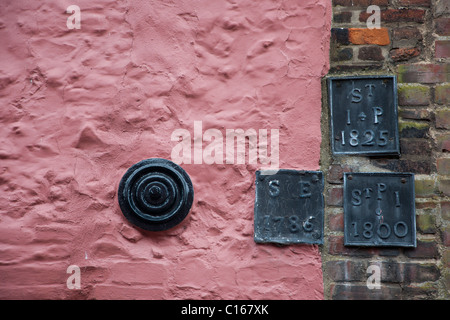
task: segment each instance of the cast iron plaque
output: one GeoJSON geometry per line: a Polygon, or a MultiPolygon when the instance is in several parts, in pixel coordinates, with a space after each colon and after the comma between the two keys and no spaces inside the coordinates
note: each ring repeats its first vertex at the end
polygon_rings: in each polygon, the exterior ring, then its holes
{"type": "Polygon", "coordinates": [[[397,103],[397,85],[395,76],[356,76],[352,77],[336,77],[328,78],[328,88],[330,111],[331,133],[331,146],[334,154],[387,155],[399,155],[399,149],[397,103]]]}
{"type": "Polygon", "coordinates": [[[273,174],[268,174],[264,171],[256,171],[256,193],[254,215],[254,238],[255,242],[262,243],[270,242],[284,244],[306,243],[315,244],[323,244],[323,214],[324,210],[323,193],[323,176],[322,172],[316,171],[301,171],[282,169],[273,174]]]}
{"type": "Polygon", "coordinates": [[[415,204],[414,173],[344,173],[344,244],[362,246],[389,246],[416,247],[416,242],[415,204]]]}
{"type": "Polygon", "coordinates": [[[191,208],[193,200],[194,194],[193,186],[189,176],[183,168],[176,164],[168,160],[159,158],[151,158],[139,162],[130,167],[120,180],[118,192],[118,200],[121,211],[129,222],[143,229],[151,231],[159,231],[166,230],[175,226],[181,222],[187,215],[191,208]]]}

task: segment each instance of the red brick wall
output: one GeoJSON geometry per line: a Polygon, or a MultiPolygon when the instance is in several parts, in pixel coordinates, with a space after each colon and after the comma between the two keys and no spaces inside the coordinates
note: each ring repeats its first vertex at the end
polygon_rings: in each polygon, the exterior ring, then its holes
{"type": "Polygon", "coordinates": [[[323,122],[322,169],[327,172],[325,229],[327,235],[322,253],[324,273],[325,299],[448,299],[450,286],[449,262],[450,250],[449,200],[450,192],[450,108],[450,66],[449,61],[450,3],[443,0],[333,0],[333,14],[330,75],[395,74],[398,79],[399,129],[402,156],[379,158],[332,156],[329,146],[328,131],[328,107],[325,101],[323,109],[323,122]],[[390,248],[366,248],[344,247],[343,240],[342,175],[348,171],[361,172],[387,171],[392,172],[415,172],[417,233],[417,249],[390,248]],[[381,289],[367,289],[366,282],[368,277],[367,268],[372,263],[381,267],[381,289]],[[368,29],[366,23],[368,16],[366,9],[371,3],[381,8],[381,29],[368,29]]]}

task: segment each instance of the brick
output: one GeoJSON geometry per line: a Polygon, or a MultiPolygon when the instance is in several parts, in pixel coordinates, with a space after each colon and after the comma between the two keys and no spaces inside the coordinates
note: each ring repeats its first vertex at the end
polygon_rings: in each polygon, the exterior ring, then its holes
{"type": "Polygon", "coordinates": [[[438,152],[450,152],[450,134],[436,134],[436,148],[438,152]]]}
{"type": "Polygon", "coordinates": [[[430,7],[431,3],[431,0],[399,0],[398,5],[403,6],[417,6],[426,7],[430,7]]]}
{"type": "Polygon", "coordinates": [[[352,16],[352,12],[346,11],[344,12],[335,13],[333,16],[333,22],[336,23],[350,23],[351,21],[352,16]]]}
{"type": "MultiPolygon", "coordinates": [[[[425,15],[425,10],[419,9],[387,9],[385,10],[381,10],[380,17],[382,22],[412,22],[423,23],[425,15]]],[[[371,14],[364,11],[360,13],[359,21],[365,22],[371,14]]]]}
{"type": "Polygon", "coordinates": [[[361,6],[366,7],[372,5],[385,6],[389,5],[389,0],[353,0],[352,2],[352,6],[361,6]]]}
{"type": "Polygon", "coordinates": [[[442,105],[446,105],[450,104],[450,83],[446,83],[444,84],[440,84],[436,85],[435,90],[435,103],[442,105]]]}
{"type": "Polygon", "coordinates": [[[444,202],[441,202],[441,215],[443,219],[450,220],[450,202],[446,201],[442,201],[444,202]]]}
{"type": "Polygon", "coordinates": [[[426,109],[421,109],[416,108],[412,109],[399,109],[399,117],[406,119],[415,120],[432,120],[432,116],[431,112],[426,109]]]}
{"type": "Polygon", "coordinates": [[[333,0],[332,2],[333,6],[351,6],[352,4],[352,0],[333,0]]]}
{"type": "Polygon", "coordinates": [[[375,159],[375,158],[370,161],[374,165],[391,171],[404,172],[412,172],[418,174],[430,174],[432,169],[431,165],[430,160],[422,160],[402,159],[398,160],[394,159],[383,159],[385,158],[375,159]]]}
{"type": "Polygon", "coordinates": [[[428,179],[420,179],[422,180],[415,179],[415,196],[418,197],[430,197],[436,194],[437,189],[436,188],[436,184],[434,180],[428,179]]]}
{"type": "Polygon", "coordinates": [[[441,36],[449,36],[450,34],[450,18],[446,17],[442,17],[440,18],[434,19],[435,27],[435,33],[441,36]]]}
{"type": "Polygon", "coordinates": [[[327,180],[329,183],[336,184],[342,184],[343,182],[343,176],[344,172],[350,172],[352,171],[350,167],[343,165],[345,166],[343,166],[339,164],[334,164],[329,167],[327,175],[327,180]]]}
{"type": "Polygon", "coordinates": [[[333,235],[328,237],[328,250],[329,254],[334,255],[352,256],[357,257],[371,257],[376,253],[376,249],[371,248],[349,247],[344,246],[344,236],[335,236],[333,235]]]}
{"type": "Polygon", "coordinates": [[[446,175],[450,174],[450,158],[438,158],[436,162],[437,166],[437,171],[439,174],[446,175]]]}
{"type": "Polygon", "coordinates": [[[412,155],[431,156],[432,152],[432,148],[429,141],[426,139],[400,139],[400,150],[402,155],[412,155]]]}
{"type": "Polygon", "coordinates": [[[441,129],[450,129],[450,109],[444,108],[446,109],[440,109],[436,111],[436,128],[441,129]]]}
{"type": "Polygon", "coordinates": [[[438,83],[447,82],[449,79],[450,68],[449,65],[429,64],[403,64],[398,66],[397,70],[398,72],[398,79],[399,83],[438,83]]]}
{"type": "Polygon", "coordinates": [[[450,180],[446,179],[441,179],[439,182],[439,191],[440,191],[442,195],[446,196],[450,196],[450,180]]]}
{"type": "Polygon", "coordinates": [[[436,40],[435,43],[435,58],[450,58],[450,40],[436,40]]]}
{"type": "Polygon", "coordinates": [[[434,240],[418,240],[417,243],[417,247],[415,248],[406,248],[404,249],[404,253],[407,257],[412,258],[437,258],[439,257],[439,253],[438,249],[437,244],[434,240]]]}
{"type": "Polygon", "coordinates": [[[369,64],[361,64],[353,63],[349,65],[336,65],[331,67],[330,69],[330,73],[341,72],[347,72],[349,73],[354,72],[369,71],[378,70],[382,69],[383,65],[384,64],[376,62],[372,62],[369,64]]]}
{"type": "Polygon", "coordinates": [[[402,289],[398,286],[388,286],[384,285],[379,289],[370,289],[365,285],[341,284],[336,284],[331,287],[331,293],[332,299],[337,300],[396,300],[401,298],[402,289]]]}
{"type": "MultiPolygon", "coordinates": [[[[444,275],[443,278],[444,278],[443,281],[445,287],[447,291],[448,292],[450,292],[450,272],[447,271],[444,275]]],[[[447,293],[447,298],[448,296],[448,295],[447,293]]]]}
{"type": "Polygon", "coordinates": [[[394,257],[399,255],[400,253],[400,252],[399,248],[384,248],[380,247],[378,250],[378,254],[381,256],[394,257]]]}
{"type": "Polygon", "coordinates": [[[345,260],[340,260],[338,261],[328,261],[325,266],[325,270],[328,277],[332,280],[338,282],[366,281],[368,275],[366,272],[368,266],[368,262],[345,260]]]}
{"type": "Polygon", "coordinates": [[[344,217],[343,213],[338,213],[340,214],[329,214],[328,218],[329,216],[328,226],[331,232],[332,231],[344,231],[344,217]]]}
{"type": "Polygon", "coordinates": [[[418,84],[398,84],[398,104],[401,106],[425,106],[429,105],[430,101],[430,87],[418,84]]]}
{"type": "Polygon", "coordinates": [[[395,262],[391,261],[384,261],[379,264],[379,265],[381,273],[381,282],[400,283],[404,281],[403,277],[405,264],[395,262]]]}
{"type": "Polygon", "coordinates": [[[444,245],[448,247],[450,246],[450,227],[447,226],[444,230],[441,231],[441,236],[443,244],[444,245]]]}
{"type": "Polygon", "coordinates": [[[403,263],[391,262],[383,261],[380,266],[381,272],[381,282],[401,283],[405,284],[409,284],[415,282],[436,281],[439,277],[440,273],[438,268],[433,264],[407,263],[403,263]]]}
{"type": "Polygon", "coordinates": [[[328,190],[327,203],[330,206],[342,206],[343,204],[343,188],[339,187],[334,187],[328,190]]]}
{"type": "Polygon", "coordinates": [[[404,299],[413,300],[428,300],[432,299],[432,300],[436,299],[436,295],[438,294],[438,288],[436,284],[437,283],[421,283],[415,284],[409,284],[404,286],[403,289],[403,295],[404,299]]]}
{"type": "Polygon", "coordinates": [[[347,61],[352,59],[353,57],[353,49],[351,48],[345,48],[341,50],[337,53],[335,60],[338,61],[347,61]]]}
{"type": "Polygon", "coordinates": [[[397,171],[400,172],[412,172],[418,174],[430,174],[432,170],[432,165],[430,161],[431,160],[416,160],[406,159],[404,160],[399,160],[397,164],[393,166],[391,170],[397,171]]]}
{"type": "Polygon", "coordinates": [[[335,43],[342,45],[347,45],[350,43],[349,40],[349,30],[346,28],[332,28],[331,31],[331,40],[334,44],[335,43]]]}
{"type": "Polygon", "coordinates": [[[348,33],[349,41],[353,44],[359,45],[368,44],[382,45],[382,46],[390,44],[389,33],[387,28],[372,29],[364,28],[349,28],[348,33]]]}
{"type": "Polygon", "coordinates": [[[381,12],[381,21],[386,22],[412,22],[423,23],[425,15],[426,10],[416,9],[388,9],[381,12]]]}
{"type": "Polygon", "coordinates": [[[434,216],[430,214],[422,214],[416,216],[416,221],[418,230],[423,234],[435,234],[436,232],[436,221],[434,216]]]}
{"type": "Polygon", "coordinates": [[[381,49],[379,46],[371,46],[369,47],[361,47],[359,50],[358,59],[368,61],[380,61],[384,60],[381,49]]]}
{"type": "Polygon", "coordinates": [[[436,265],[432,264],[426,264],[406,263],[404,267],[404,277],[403,282],[408,283],[415,283],[431,281],[435,281],[439,279],[440,273],[439,269],[436,265]]]}
{"type": "Polygon", "coordinates": [[[415,204],[416,209],[434,209],[438,207],[438,204],[435,202],[430,201],[427,201],[423,202],[416,202],[416,206],[415,204]]]}
{"type": "Polygon", "coordinates": [[[392,44],[394,48],[409,47],[415,47],[423,40],[423,36],[418,28],[410,26],[405,27],[401,27],[393,29],[392,34],[392,44]]]}
{"type": "Polygon", "coordinates": [[[421,122],[405,121],[399,121],[399,129],[400,137],[405,138],[425,138],[428,136],[429,130],[430,127],[428,123],[421,122]]]}
{"type": "Polygon", "coordinates": [[[445,267],[448,268],[450,267],[450,249],[445,249],[444,251],[443,249],[442,261],[445,267]]]}
{"type": "Polygon", "coordinates": [[[421,52],[419,48],[413,47],[415,48],[398,48],[390,50],[389,54],[391,59],[392,60],[396,62],[406,61],[411,59],[412,58],[419,56],[421,52]]]}
{"type": "Polygon", "coordinates": [[[333,6],[361,6],[366,7],[370,5],[386,6],[389,5],[389,0],[333,0],[332,2],[333,6]]]}

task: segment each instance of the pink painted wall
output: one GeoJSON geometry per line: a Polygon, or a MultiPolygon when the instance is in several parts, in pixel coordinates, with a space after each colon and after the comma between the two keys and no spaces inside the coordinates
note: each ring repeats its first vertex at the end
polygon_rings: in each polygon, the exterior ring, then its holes
{"type": "Polygon", "coordinates": [[[323,299],[323,287],[319,247],[311,245],[279,246],[255,244],[253,238],[254,178],[260,164],[182,164],[194,184],[195,196],[191,212],[179,226],[165,232],[153,233],[136,229],[124,219],[117,202],[117,188],[121,177],[132,164],[150,157],[171,158],[171,132],[181,128],[193,132],[194,121],[203,121],[203,129],[276,129],[280,132],[280,167],[304,170],[319,170],[321,95],[320,79],[328,70],[329,33],[331,17],[331,2],[327,0],[284,1],[222,0],[138,1],[86,0],[45,1],[3,0],[0,4],[0,250],[0,299],[323,299]],[[81,270],[81,290],[69,290],[66,285],[68,265],[78,265],[81,270]],[[81,29],[68,30],[66,8],[74,3],[81,8],[81,29]]]}

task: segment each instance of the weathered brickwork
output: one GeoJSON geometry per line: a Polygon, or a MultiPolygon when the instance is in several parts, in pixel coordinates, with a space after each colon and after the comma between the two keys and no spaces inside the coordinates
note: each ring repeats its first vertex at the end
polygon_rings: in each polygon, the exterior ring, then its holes
{"type": "Polygon", "coordinates": [[[450,80],[449,27],[450,11],[447,0],[410,0],[356,1],[334,0],[330,58],[330,75],[395,74],[398,80],[399,133],[401,152],[400,157],[381,157],[373,158],[353,156],[332,156],[329,144],[329,116],[324,84],[323,131],[322,154],[321,158],[322,170],[327,173],[325,223],[326,238],[322,253],[326,299],[448,299],[450,295],[449,249],[450,143],[450,111],[449,107],[450,80]],[[344,217],[342,203],[343,172],[415,172],[417,248],[368,248],[344,246],[344,217]],[[365,283],[370,274],[365,271],[372,263],[381,267],[381,289],[369,289],[365,283]],[[366,21],[372,15],[366,11],[368,5],[378,5],[380,9],[381,24],[379,29],[368,29],[366,21]]]}

